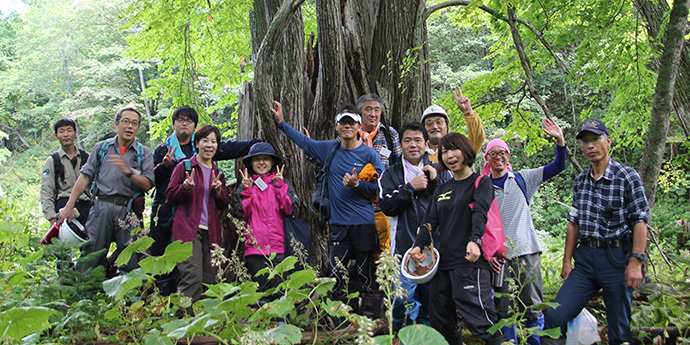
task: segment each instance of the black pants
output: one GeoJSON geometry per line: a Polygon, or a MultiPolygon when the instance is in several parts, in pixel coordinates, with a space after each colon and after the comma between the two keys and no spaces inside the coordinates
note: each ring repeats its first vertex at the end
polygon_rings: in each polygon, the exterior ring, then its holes
{"type": "Polygon", "coordinates": [[[347,265],[351,259],[355,259],[357,273],[360,278],[362,285],[362,292],[371,292],[378,289],[375,274],[373,261],[374,259],[374,251],[379,248],[378,235],[375,224],[369,224],[365,225],[330,225],[329,251],[330,273],[329,275],[336,278],[336,284],[333,290],[333,296],[337,298],[345,296],[345,281],[343,277],[347,272],[347,265]]]}
{"type": "MultiPolygon", "coordinates": [[[[281,276],[279,275],[274,276],[273,279],[268,280],[268,274],[266,274],[256,277],[257,272],[264,268],[268,267],[271,265],[274,267],[284,260],[285,256],[284,254],[277,254],[274,260],[270,263],[268,258],[262,255],[247,255],[245,258],[245,263],[249,273],[252,277],[252,280],[259,283],[259,287],[258,291],[263,292],[269,289],[277,287],[283,280],[281,276]]],[[[278,296],[274,295],[267,299],[272,300],[278,296]]]]}
{"type": "Polygon", "coordinates": [[[491,343],[496,343],[505,336],[499,331],[493,334],[488,333],[488,329],[494,325],[498,320],[493,304],[489,269],[468,267],[448,270],[439,270],[431,281],[430,304],[430,325],[444,336],[447,340],[454,339],[457,326],[457,314],[460,314],[471,333],[476,337],[491,343]]]}
{"type": "Polygon", "coordinates": [[[151,219],[149,237],[155,240],[154,241],[150,248],[151,254],[153,256],[161,256],[163,255],[168,244],[170,244],[172,236],[172,228],[170,227],[165,228],[157,225],[155,219],[158,209],[161,205],[157,205],[152,208],[151,219]]]}

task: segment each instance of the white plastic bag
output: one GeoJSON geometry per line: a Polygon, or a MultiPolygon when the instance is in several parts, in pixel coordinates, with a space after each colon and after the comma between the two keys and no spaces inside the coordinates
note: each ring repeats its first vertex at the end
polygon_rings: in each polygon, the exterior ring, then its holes
{"type": "Polygon", "coordinates": [[[596,318],[584,307],[580,314],[572,320],[568,322],[568,330],[566,334],[566,345],[590,345],[601,341],[598,331],[598,324],[596,318]]]}

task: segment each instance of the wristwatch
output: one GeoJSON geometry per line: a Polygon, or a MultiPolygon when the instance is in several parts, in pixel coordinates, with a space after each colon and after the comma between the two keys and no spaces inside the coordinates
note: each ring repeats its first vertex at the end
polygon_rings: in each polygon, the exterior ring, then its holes
{"type": "Polygon", "coordinates": [[[133,170],[130,169],[130,173],[125,174],[127,178],[129,178],[134,174],[133,170]]]}
{"type": "Polygon", "coordinates": [[[636,258],[638,260],[642,263],[645,263],[646,259],[646,255],[643,253],[632,253],[631,256],[632,258],[636,258]]]}
{"type": "Polygon", "coordinates": [[[481,237],[477,237],[479,238],[470,239],[470,242],[474,242],[475,243],[479,246],[481,247],[482,245],[482,239],[481,237]]]}

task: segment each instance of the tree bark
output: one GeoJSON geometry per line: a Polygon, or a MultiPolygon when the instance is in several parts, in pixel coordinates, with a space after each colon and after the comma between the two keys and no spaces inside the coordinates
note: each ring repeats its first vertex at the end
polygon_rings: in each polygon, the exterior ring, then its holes
{"type": "MultiPolygon", "coordinates": [[[[669,3],[665,0],[635,0],[633,3],[638,12],[643,16],[646,22],[645,27],[653,47],[657,52],[662,52],[663,46],[655,39],[660,36],[660,31],[664,24],[664,19],[669,8],[669,3]]],[[[690,78],[684,77],[677,80],[674,89],[673,106],[673,110],[677,116],[678,124],[686,139],[690,139],[690,78]]],[[[690,75],[690,46],[685,45],[681,51],[681,57],[679,61],[679,73],[684,76],[690,75]]],[[[655,66],[657,70],[662,63],[655,58],[655,66]]]]}
{"type": "Polygon", "coordinates": [[[657,183],[664,154],[665,146],[670,123],[670,118],[674,110],[673,105],[675,86],[684,44],[684,37],[687,26],[688,7],[690,6],[690,0],[674,0],[664,40],[664,49],[661,57],[650,122],[645,143],[644,152],[640,167],[640,172],[651,208],[653,207],[656,197],[657,183]]]}

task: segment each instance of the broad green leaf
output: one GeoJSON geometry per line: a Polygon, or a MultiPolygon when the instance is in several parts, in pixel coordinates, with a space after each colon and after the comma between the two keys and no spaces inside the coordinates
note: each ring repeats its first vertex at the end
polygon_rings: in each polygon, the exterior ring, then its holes
{"type": "Polygon", "coordinates": [[[116,299],[122,299],[127,292],[138,287],[142,286],[142,279],[137,275],[132,273],[141,269],[137,269],[124,275],[117,276],[103,282],[103,288],[107,295],[116,299]]]}
{"type": "Polygon", "coordinates": [[[233,283],[218,283],[220,284],[209,285],[208,290],[204,292],[204,295],[210,297],[220,299],[226,298],[225,297],[240,291],[241,287],[233,283]]]}
{"type": "Polygon", "coordinates": [[[153,329],[143,336],[142,341],[142,345],[174,345],[174,342],[169,338],[163,335],[161,335],[160,331],[156,329],[153,329]]]}
{"type": "Polygon", "coordinates": [[[379,335],[374,337],[374,339],[377,345],[388,345],[392,344],[394,339],[395,339],[395,336],[389,334],[385,334],[383,335],[379,335]]]}
{"type": "Polygon", "coordinates": [[[298,271],[291,274],[289,279],[287,283],[287,289],[296,289],[301,287],[306,284],[314,282],[316,277],[314,270],[301,270],[303,271],[298,271]]]}
{"type": "Polygon", "coordinates": [[[117,259],[116,262],[118,266],[124,265],[128,263],[132,255],[137,252],[141,252],[149,248],[154,241],[154,239],[150,237],[143,237],[134,242],[126,247],[120,254],[117,259]]]}
{"type": "Polygon", "coordinates": [[[437,345],[448,344],[444,337],[436,330],[428,326],[417,324],[414,325],[406,326],[399,331],[398,336],[402,344],[407,345],[437,345]]]}
{"type": "Polygon", "coordinates": [[[183,243],[178,240],[168,245],[165,250],[164,255],[160,256],[150,256],[140,261],[139,264],[144,270],[146,272],[150,274],[157,275],[165,274],[173,271],[177,264],[186,261],[192,254],[192,242],[183,243]]]}
{"type": "Polygon", "coordinates": [[[174,330],[172,332],[168,333],[168,337],[177,338],[177,339],[188,336],[201,333],[206,329],[218,323],[219,320],[211,319],[209,314],[203,314],[205,315],[200,315],[188,320],[192,321],[187,325],[174,330]]]}
{"type": "Polygon", "coordinates": [[[8,284],[11,286],[16,286],[26,281],[26,278],[30,275],[26,272],[21,271],[19,272],[15,272],[11,273],[7,280],[8,284]]]}
{"type": "Polygon", "coordinates": [[[53,315],[55,311],[47,308],[39,307],[20,307],[10,309],[0,315],[0,333],[9,338],[17,340],[27,335],[37,332],[41,332],[51,326],[48,321],[49,317],[53,315]]]}
{"type": "Polygon", "coordinates": [[[302,337],[302,331],[299,327],[292,325],[285,324],[265,331],[263,334],[266,338],[271,340],[270,343],[283,345],[300,344],[302,337]]]}

